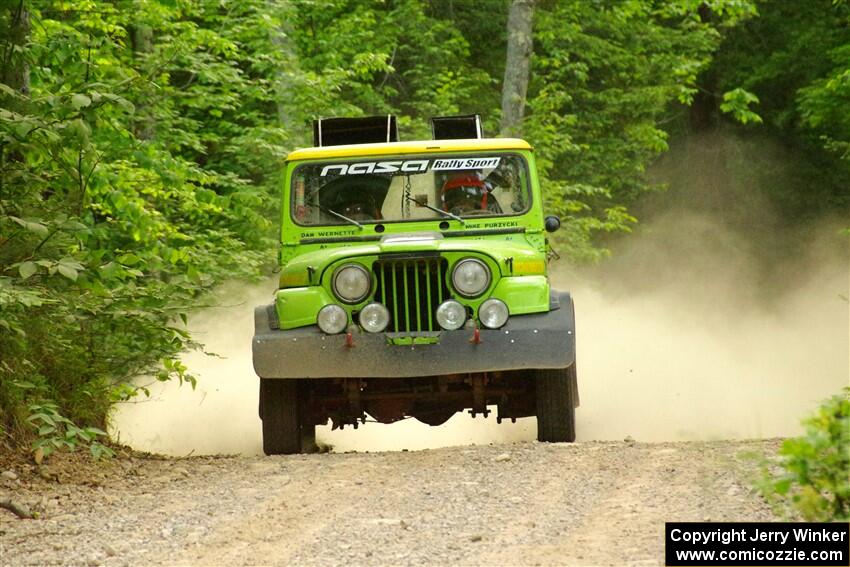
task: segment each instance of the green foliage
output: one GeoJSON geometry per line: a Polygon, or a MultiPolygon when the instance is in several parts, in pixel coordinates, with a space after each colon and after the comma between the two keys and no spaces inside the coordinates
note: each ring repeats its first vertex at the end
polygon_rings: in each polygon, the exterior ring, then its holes
{"type": "Polygon", "coordinates": [[[809,165],[805,191],[796,183],[777,183],[771,191],[778,211],[792,222],[818,214],[839,212],[845,215],[850,211],[850,194],[847,190],[847,180],[850,176],[850,65],[850,3],[821,0],[800,3],[793,0],[774,0],[759,4],[759,15],[726,32],[711,69],[718,91],[727,91],[719,108],[744,122],[758,122],[750,112],[752,103],[758,105],[758,114],[763,121],[767,132],[809,165]]]}
{"type": "Polygon", "coordinates": [[[38,462],[57,450],[76,450],[79,445],[87,446],[92,456],[97,459],[114,455],[113,451],[100,441],[108,438],[106,432],[96,427],[80,427],[62,414],[57,404],[47,394],[44,385],[20,380],[13,380],[6,384],[6,394],[13,392],[19,403],[18,407],[25,408],[25,422],[35,439],[32,443],[31,448],[38,462]]]}
{"type": "Polygon", "coordinates": [[[57,404],[50,402],[46,402],[42,404],[33,404],[29,406],[30,414],[27,419],[28,423],[36,429],[38,438],[33,443],[33,450],[39,460],[48,456],[56,450],[68,449],[74,451],[80,443],[87,445],[93,457],[97,459],[114,456],[114,452],[109,448],[98,441],[99,438],[107,438],[107,433],[100,429],[95,427],[80,428],[60,413],[57,404]]]}
{"type": "MultiPolygon", "coordinates": [[[[31,29],[25,50],[3,41],[4,66],[29,68],[29,91],[4,85],[0,92],[0,290],[0,413],[7,431],[23,433],[36,426],[41,451],[84,443],[99,453],[105,452],[95,441],[113,401],[132,394],[126,383],[139,374],[195,382],[177,357],[194,344],[185,329],[185,317],[208,289],[227,278],[256,277],[274,258],[273,218],[277,200],[274,189],[284,134],[274,123],[273,74],[268,70],[273,38],[265,33],[275,21],[259,2],[228,6],[137,2],[81,2],[72,7],[60,1],[28,4],[31,29]],[[143,26],[155,30],[143,46],[136,37],[143,26]],[[21,378],[35,387],[22,390],[12,384],[21,378]]],[[[14,26],[15,9],[3,10],[1,24],[14,26]]]]}
{"type": "MultiPolygon", "coordinates": [[[[409,138],[422,138],[431,135],[426,120],[432,116],[472,111],[487,114],[491,108],[498,107],[498,79],[477,66],[471,57],[471,45],[481,32],[468,33],[451,20],[451,14],[421,0],[404,0],[382,3],[359,0],[342,0],[337,2],[300,4],[288,26],[292,31],[293,50],[301,70],[313,81],[320,82],[323,92],[308,102],[299,97],[299,103],[313,116],[395,113],[400,116],[400,127],[409,138]],[[482,100],[488,101],[489,106],[482,110],[482,100]]],[[[478,9],[487,13],[506,13],[506,7],[496,3],[482,3],[478,9]]],[[[486,55],[500,61],[505,56],[501,53],[486,55]]]]}
{"type": "Polygon", "coordinates": [[[720,40],[719,27],[730,25],[752,14],[752,5],[747,2],[711,2],[718,17],[717,22],[702,22],[699,3],[683,2],[610,1],[589,3],[577,1],[557,2],[538,11],[535,23],[535,57],[526,128],[528,137],[535,143],[550,209],[564,218],[566,230],[557,235],[573,259],[598,259],[606,252],[594,244],[592,234],[628,230],[636,220],[626,209],[641,194],[655,189],[643,175],[650,162],[667,148],[667,135],[661,125],[670,119],[672,102],[690,103],[696,91],[698,73],[707,67],[720,40]]]}
{"type": "Polygon", "coordinates": [[[850,521],[850,388],[845,388],[841,395],[835,396],[822,405],[816,413],[804,421],[807,430],[803,436],[785,441],[780,450],[782,473],[768,476],[763,484],[763,490],[769,498],[790,504],[808,521],[850,521]]]}
{"type": "Polygon", "coordinates": [[[724,113],[730,114],[739,122],[743,124],[753,123],[760,124],[763,122],[761,117],[750,109],[751,105],[758,105],[759,101],[757,96],[741,88],[737,88],[723,94],[720,110],[724,113]]]}

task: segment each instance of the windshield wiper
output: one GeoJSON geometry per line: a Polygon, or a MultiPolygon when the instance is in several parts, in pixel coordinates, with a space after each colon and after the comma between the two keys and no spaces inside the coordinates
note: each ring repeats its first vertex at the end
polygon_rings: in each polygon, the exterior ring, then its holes
{"type": "Polygon", "coordinates": [[[423,203],[408,195],[404,195],[405,199],[411,201],[417,205],[427,208],[430,210],[438,213],[449,218],[459,221],[462,225],[466,225],[464,219],[459,216],[447,211],[432,206],[426,203],[423,203]]]}
{"type": "Polygon", "coordinates": [[[345,216],[335,211],[319,205],[320,210],[328,213],[338,218],[356,226],[361,230],[365,229],[364,228],[363,224],[362,224],[355,220],[345,216]]]}

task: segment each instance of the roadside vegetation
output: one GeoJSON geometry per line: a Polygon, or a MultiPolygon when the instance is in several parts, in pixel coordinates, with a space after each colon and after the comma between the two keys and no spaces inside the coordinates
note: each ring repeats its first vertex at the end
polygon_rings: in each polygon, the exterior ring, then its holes
{"type": "Polygon", "coordinates": [[[785,440],[779,452],[778,458],[772,469],[767,469],[761,486],[763,494],[781,511],[791,510],[807,521],[850,521],[850,386],[840,394],[829,399],[811,416],[804,420],[805,434],[799,437],[785,440]]]}
{"type": "Polygon", "coordinates": [[[208,291],[225,280],[259,278],[275,264],[279,160],[291,149],[309,144],[310,121],[316,117],[396,113],[403,138],[429,137],[428,116],[479,112],[485,119],[485,135],[520,134],[535,145],[550,211],[564,219],[555,249],[575,263],[605,259],[607,235],[626,232],[638,221],[633,211],[642,196],[661,190],[644,173],[672,141],[723,128],[742,136],[765,135],[790,149],[801,167],[793,179],[777,180],[768,197],[789,227],[827,214],[848,216],[850,165],[850,5],[845,0],[792,1],[582,1],[330,0],[323,2],[260,0],[205,2],[142,0],[1,0],[0,13],[0,446],[31,449],[39,460],[53,450],[86,446],[97,456],[109,452],[104,432],[111,405],[145,391],[132,384],[138,376],[195,383],[178,356],[196,345],[184,325],[192,311],[204,305],[208,291]],[[523,37],[527,48],[514,64],[531,66],[526,79],[505,73],[508,38],[523,37]]]}

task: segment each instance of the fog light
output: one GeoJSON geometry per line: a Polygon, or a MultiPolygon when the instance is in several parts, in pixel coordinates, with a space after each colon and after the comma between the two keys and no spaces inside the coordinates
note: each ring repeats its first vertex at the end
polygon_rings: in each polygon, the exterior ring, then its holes
{"type": "Polygon", "coordinates": [[[346,311],[338,305],[331,304],[324,307],[318,312],[317,319],[317,323],[321,330],[328,334],[337,334],[343,331],[346,327],[348,323],[348,317],[346,311]]]}
{"type": "Polygon", "coordinates": [[[501,327],[507,322],[509,315],[508,307],[505,303],[497,299],[491,298],[482,303],[478,311],[479,319],[484,326],[491,329],[496,329],[501,327]]]}
{"type": "Polygon", "coordinates": [[[389,325],[390,315],[388,309],[380,303],[370,303],[363,308],[359,314],[359,321],[364,330],[368,332],[375,333],[382,332],[389,325]]]}
{"type": "Polygon", "coordinates": [[[455,300],[448,300],[439,305],[436,311],[436,318],[439,325],[446,330],[456,330],[463,326],[466,319],[466,311],[464,306],[455,300]]]}

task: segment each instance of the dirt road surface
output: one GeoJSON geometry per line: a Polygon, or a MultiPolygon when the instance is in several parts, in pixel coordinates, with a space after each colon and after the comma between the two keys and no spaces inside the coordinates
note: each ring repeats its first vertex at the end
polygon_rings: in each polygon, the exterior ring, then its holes
{"type": "Polygon", "coordinates": [[[20,464],[0,481],[0,497],[10,496],[40,512],[40,519],[22,520],[0,509],[0,564],[5,565],[464,565],[662,565],[664,521],[776,520],[768,505],[751,489],[759,457],[774,453],[778,440],[700,443],[591,442],[571,444],[522,443],[502,445],[457,447],[411,452],[330,454],[274,457],[121,458],[83,471],[57,461],[40,468],[20,464]]]}

